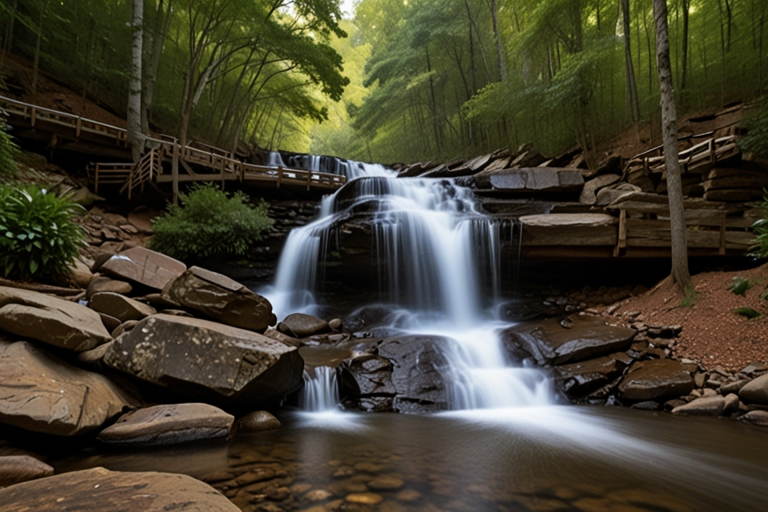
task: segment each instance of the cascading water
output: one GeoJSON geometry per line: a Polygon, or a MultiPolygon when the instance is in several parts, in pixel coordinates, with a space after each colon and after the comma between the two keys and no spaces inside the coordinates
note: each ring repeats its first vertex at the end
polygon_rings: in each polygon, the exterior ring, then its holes
{"type": "Polygon", "coordinates": [[[478,210],[471,191],[446,180],[416,179],[394,179],[394,173],[381,169],[371,169],[370,174],[351,181],[334,195],[324,200],[320,217],[314,223],[292,230],[279,261],[275,287],[261,291],[270,300],[278,317],[299,311],[312,312],[315,305],[315,292],[322,277],[326,254],[339,223],[363,211],[371,228],[373,262],[378,274],[380,291],[386,303],[406,309],[412,313],[398,323],[397,328],[408,333],[442,335],[457,341],[445,350],[451,366],[449,380],[453,385],[453,409],[500,408],[551,404],[554,393],[548,379],[537,369],[512,367],[496,332],[504,325],[491,316],[493,301],[499,298],[501,226],[478,210]]]}
{"type": "Polygon", "coordinates": [[[326,412],[338,410],[339,398],[336,370],[333,368],[325,366],[320,366],[305,372],[304,377],[304,387],[300,399],[301,408],[306,411],[313,412],[326,412]]]}

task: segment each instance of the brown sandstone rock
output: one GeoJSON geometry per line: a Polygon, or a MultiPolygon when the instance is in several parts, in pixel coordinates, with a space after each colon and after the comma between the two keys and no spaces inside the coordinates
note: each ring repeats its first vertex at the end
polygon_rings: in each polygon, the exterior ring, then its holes
{"type": "Polygon", "coordinates": [[[130,283],[123,281],[113,279],[100,275],[96,275],[91,281],[86,292],[86,298],[89,299],[94,295],[98,293],[107,292],[118,293],[124,295],[130,294],[132,292],[133,288],[130,283]]]}
{"type": "Polygon", "coordinates": [[[648,360],[637,363],[631,367],[628,373],[619,384],[619,395],[621,399],[636,400],[656,400],[661,401],[682,396],[690,393],[694,385],[693,379],[682,363],[668,359],[660,359],[658,360],[648,360]]]}
{"type": "Polygon", "coordinates": [[[120,417],[116,423],[101,431],[97,437],[101,441],[109,443],[144,445],[159,445],[172,444],[210,438],[227,437],[235,418],[220,409],[204,403],[187,403],[183,404],[160,405],[131,411],[120,417]]]}
{"type": "Polygon", "coordinates": [[[329,330],[328,322],[314,316],[300,313],[294,313],[285,318],[280,324],[278,328],[284,333],[290,335],[294,335],[298,338],[302,338],[325,332],[329,330]]]}
{"type": "Polygon", "coordinates": [[[104,376],[79,369],[24,342],[10,343],[0,342],[0,422],[29,430],[57,435],[76,435],[97,429],[107,421],[133,406],[133,400],[112,382],[104,376]]]}
{"type": "Polygon", "coordinates": [[[186,270],[184,263],[157,252],[141,247],[134,247],[113,256],[101,266],[102,271],[118,278],[135,282],[161,291],[168,283],[186,270]]]}
{"type": "Polygon", "coordinates": [[[253,332],[205,320],[158,314],[142,320],[133,330],[117,339],[105,358],[105,363],[113,368],[152,383],[164,386],[189,396],[201,397],[227,404],[240,404],[277,399],[301,386],[304,363],[297,349],[253,332]]]}
{"type": "Polygon", "coordinates": [[[169,283],[163,290],[163,297],[184,307],[201,313],[214,320],[240,328],[263,332],[277,321],[272,311],[272,306],[267,299],[253,292],[241,284],[223,275],[197,267],[192,267],[169,283]]]}
{"type": "Polygon", "coordinates": [[[53,475],[54,469],[41,461],[30,456],[23,455],[21,456],[4,456],[0,457],[0,487],[2,487],[53,475]]]}
{"type": "Polygon", "coordinates": [[[740,398],[746,402],[762,405],[768,405],[768,373],[752,380],[744,385],[738,392],[740,398]]]}
{"type": "Polygon", "coordinates": [[[257,432],[276,429],[280,428],[281,424],[278,419],[267,411],[255,411],[248,414],[241,419],[239,423],[238,430],[241,432],[257,432]]]}
{"type": "Polygon", "coordinates": [[[0,287],[0,329],[10,332],[19,336],[35,339],[59,347],[79,351],[89,350],[112,339],[97,313],[82,305],[31,291],[5,287],[0,287]]]}
{"type": "Polygon", "coordinates": [[[0,490],[0,509],[4,510],[46,512],[50,511],[79,510],[138,512],[158,512],[181,509],[185,512],[239,512],[238,508],[210,486],[186,475],[149,472],[113,472],[100,467],[88,470],[71,472],[19,484],[0,490]]]}
{"type": "Polygon", "coordinates": [[[123,322],[131,320],[140,320],[156,313],[155,309],[150,306],[117,293],[107,292],[102,292],[92,296],[88,306],[97,312],[109,315],[123,322]]]}

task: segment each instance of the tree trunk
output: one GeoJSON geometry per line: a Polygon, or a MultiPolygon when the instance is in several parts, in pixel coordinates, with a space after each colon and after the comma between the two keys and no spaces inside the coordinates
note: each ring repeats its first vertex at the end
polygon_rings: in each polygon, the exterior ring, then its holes
{"type": "Polygon", "coordinates": [[[133,0],[132,37],[131,57],[132,61],[128,95],[127,118],[127,139],[132,151],[133,162],[138,162],[143,152],[144,139],[141,129],[141,113],[142,71],[143,13],[143,0],[133,0]]]}
{"type": "Polygon", "coordinates": [[[155,20],[153,28],[151,32],[151,36],[146,38],[146,41],[151,43],[150,53],[146,64],[143,68],[141,108],[141,123],[142,133],[149,134],[149,126],[151,119],[151,110],[153,101],[154,89],[157,77],[164,41],[169,28],[173,12],[172,7],[172,0],[169,0],[167,7],[164,7],[164,0],[160,0],[157,7],[155,20]]]}
{"type": "Polygon", "coordinates": [[[692,291],[693,287],[688,268],[688,263],[686,229],[678,151],[677,120],[670,59],[666,0],[653,0],[656,33],[657,67],[659,80],[663,138],[670,212],[671,245],[672,259],[672,278],[687,295],[692,291]]]}
{"type": "Polygon", "coordinates": [[[503,81],[506,74],[506,69],[503,49],[501,43],[498,25],[497,9],[496,0],[487,0],[489,9],[491,13],[493,34],[497,57],[497,76],[499,82],[503,81]]]}
{"type": "Polygon", "coordinates": [[[18,0],[14,0],[12,7],[13,15],[9,17],[8,23],[6,31],[3,49],[2,59],[0,59],[0,65],[4,64],[4,60],[7,53],[10,53],[12,45],[13,40],[14,26],[16,17],[18,10],[18,0]]]}
{"type": "Polygon", "coordinates": [[[638,95],[634,68],[632,58],[630,32],[631,34],[630,17],[630,9],[629,0],[621,0],[623,16],[623,27],[625,39],[625,53],[627,80],[628,93],[633,122],[637,123],[640,117],[640,113],[638,95]]]}
{"type": "Polygon", "coordinates": [[[689,49],[689,24],[690,0],[682,0],[683,6],[682,5],[683,23],[682,46],[682,68],[681,91],[685,90],[687,83],[687,78],[689,55],[688,57],[689,49]]]}
{"type": "Polygon", "coordinates": [[[40,50],[42,38],[43,24],[48,4],[50,0],[42,0],[40,4],[39,18],[38,22],[36,42],[33,64],[33,73],[31,89],[33,90],[31,92],[33,103],[36,98],[37,81],[38,79],[40,50]]]}

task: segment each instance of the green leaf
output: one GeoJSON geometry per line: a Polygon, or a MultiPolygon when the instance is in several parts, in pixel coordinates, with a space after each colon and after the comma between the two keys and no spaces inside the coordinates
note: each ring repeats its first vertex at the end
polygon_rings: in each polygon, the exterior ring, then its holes
{"type": "Polygon", "coordinates": [[[35,274],[38,268],[38,263],[34,260],[30,260],[29,262],[29,266],[31,274],[35,274]]]}
{"type": "Polygon", "coordinates": [[[740,315],[745,317],[751,320],[760,317],[761,313],[758,312],[752,308],[745,307],[734,308],[733,312],[740,315]]]}

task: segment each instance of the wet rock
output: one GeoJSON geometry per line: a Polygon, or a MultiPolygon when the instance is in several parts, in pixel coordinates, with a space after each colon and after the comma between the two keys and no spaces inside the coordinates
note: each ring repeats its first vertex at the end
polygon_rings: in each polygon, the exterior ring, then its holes
{"type": "Polygon", "coordinates": [[[50,466],[37,459],[30,456],[23,455],[21,456],[0,456],[0,487],[3,487],[44,477],[53,475],[54,469],[50,466]]]}
{"type": "Polygon", "coordinates": [[[186,265],[179,261],[157,252],[141,247],[134,247],[113,256],[103,264],[101,271],[117,278],[135,282],[160,291],[170,282],[186,270],[186,265]]]}
{"type": "Polygon", "coordinates": [[[574,316],[569,328],[565,329],[557,319],[548,319],[540,322],[519,325],[506,329],[502,335],[506,346],[515,345],[531,356],[539,365],[552,364],[557,365],[576,362],[624,350],[630,346],[635,335],[635,330],[607,325],[600,319],[584,315],[574,316]]]}
{"type": "Polygon", "coordinates": [[[717,416],[721,415],[725,408],[725,398],[721,396],[712,396],[714,397],[699,398],[687,404],[676,407],[672,410],[672,414],[705,416],[717,416]]]}
{"type": "Polygon", "coordinates": [[[79,351],[89,350],[112,339],[97,312],[79,304],[31,291],[0,286],[0,329],[20,336],[37,340],[62,348],[79,351]]]}
{"type": "Polygon", "coordinates": [[[279,331],[273,327],[269,327],[263,334],[267,337],[274,339],[289,346],[295,347],[299,348],[302,344],[301,340],[285,334],[279,331]]]}
{"type": "Polygon", "coordinates": [[[368,488],[375,491],[390,491],[402,488],[405,484],[402,478],[392,475],[383,475],[375,478],[367,483],[368,488]]]}
{"type": "Polygon", "coordinates": [[[152,383],[166,387],[189,396],[201,397],[227,404],[251,404],[255,401],[277,400],[301,386],[304,363],[296,348],[290,347],[254,332],[204,320],[159,314],[143,320],[131,331],[117,340],[105,357],[104,362],[113,368],[152,383]]]}
{"type": "Polygon", "coordinates": [[[107,292],[117,293],[123,295],[127,295],[131,293],[133,289],[130,283],[123,281],[113,279],[100,275],[94,277],[87,288],[86,294],[86,298],[90,299],[94,295],[98,293],[107,292]]]}
{"type": "Polygon", "coordinates": [[[397,500],[405,502],[411,502],[418,501],[421,497],[421,493],[413,489],[405,489],[397,493],[396,498],[397,500]]]}
{"type": "Polygon", "coordinates": [[[294,313],[285,318],[280,324],[278,329],[285,334],[291,335],[299,338],[303,338],[328,331],[330,325],[326,321],[310,315],[298,313],[294,313]]]}
{"type": "MultiPolygon", "coordinates": [[[[397,392],[392,382],[393,364],[389,359],[372,354],[364,354],[344,361],[341,366],[342,386],[345,395],[353,395],[358,399],[375,397],[382,398],[389,397],[388,404],[391,408],[393,398],[397,392]]],[[[376,403],[377,412],[381,412],[381,407],[387,405],[376,403]]]]}
{"type": "Polygon", "coordinates": [[[0,490],[0,510],[27,510],[41,512],[83,509],[96,510],[119,510],[125,512],[143,512],[167,510],[183,510],[187,512],[239,512],[238,508],[212,487],[189,476],[169,473],[141,472],[114,472],[101,468],[71,472],[14,485],[0,490]]]}
{"type": "Polygon", "coordinates": [[[630,368],[628,373],[619,384],[619,395],[622,399],[639,401],[648,400],[657,400],[661,401],[681,396],[690,393],[694,385],[692,377],[683,364],[669,359],[643,361],[635,364],[630,368]]]}
{"type": "Polygon", "coordinates": [[[729,413],[738,410],[740,402],[739,397],[735,394],[731,393],[724,396],[725,404],[723,411],[723,414],[729,413]]]}
{"type": "Polygon", "coordinates": [[[372,506],[380,503],[383,501],[383,497],[381,495],[373,493],[354,493],[346,495],[346,500],[347,502],[355,504],[372,506]]]}
{"type": "Polygon", "coordinates": [[[143,445],[163,445],[180,443],[203,439],[226,437],[229,433],[235,418],[214,406],[200,403],[187,403],[185,404],[159,405],[129,412],[120,417],[116,423],[101,431],[97,437],[102,442],[118,444],[143,445]]]}
{"type": "Polygon", "coordinates": [[[277,429],[281,427],[280,421],[273,415],[266,411],[255,411],[248,414],[241,419],[238,425],[238,431],[246,433],[249,432],[258,432],[277,429]]]}
{"type": "Polygon", "coordinates": [[[8,343],[0,341],[0,422],[37,432],[67,436],[82,434],[96,429],[125,410],[134,406],[134,401],[106,377],[77,368],[24,342],[8,343]]]}
{"type": "Polygon", "coordinates": [[[585,395],[609,382],[621,373],[628,364],[611,356],[603,357],[556,367],[556,372],[562,385],[563,391],[570,397],[576,397],[585,395]]]}
{"type": "Polygon", "coordinates": [[[162,296],[166,299],[179,304],[183,307],[196,311],[216,321],[239,328],[262,332],[277,322],[272,310],[272,306],[267,299],[253,292],[241,284],[223,275],[197,267],[191,267],[173,280],[164,288],[162,296]]]}
{"type": "Polygon", "coordinates": [[[744,385],[739,391],[739,398],[748,403],[763,405],[768,405],[768,373],[752,380],[744,385]]]}
{"type": "Polygon", "coordinates": [[[320,489],[314,489],[316,490],[311,490],[304,495],[304,498],[311,502],[317,502],[326,500],[334,496],[332,493],[326,490],[320,489]]]}
{"type": "Polygon", "coordinates": [[[452,342],[450,339],[434,336],[413,335],[386,339],[378,347],[379,355],[391,361],[393,365],[392,374],[392,385],[395,389],[395,396],[393,406],[396,411],[405,413],[430,412],[449,409],[447,384],[442,372],[448,371],[449,366],[444,354],[452,342]]]}
{"type": "Polygon", "coordinates": [[[759,426],[768,427],[768,411],[758,410],[753,410],[739,417],[740,420],[751,424],[759,426]]]}
{"type": "Polygon", "coordinates": [[[643,401],[632,405],[631,408],[641,410],[659,410],[661,407],[659,403],[655,401],[643,401]]]}
{"type": "Polygon", "coordinates": [[[342,320],[338,318],[335,318],[330,321],[329,320],[328,327],[332,330],[337,331],[341,331],[343,328],[343,324],[342,320]]]}
{"type": "Polygon", "coordinates": [[[156,313],[155,309],[148,305],[116,293],[110,292],[101,292],[93,295],[89,303],[90,308],[100,313],[108,315],[124,322],[131,320],[140,320],[156,313]]]}

